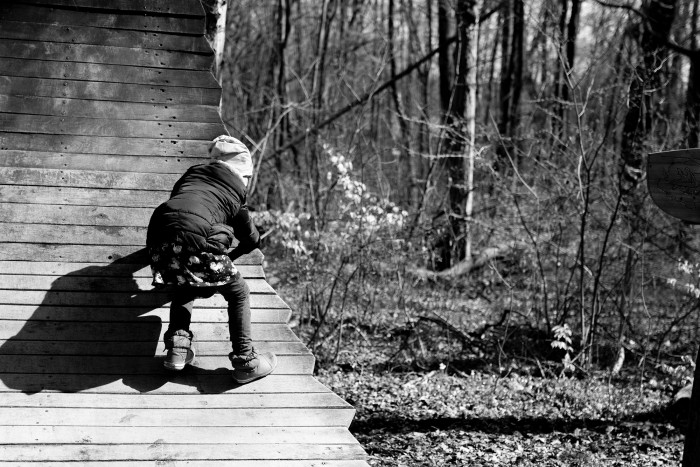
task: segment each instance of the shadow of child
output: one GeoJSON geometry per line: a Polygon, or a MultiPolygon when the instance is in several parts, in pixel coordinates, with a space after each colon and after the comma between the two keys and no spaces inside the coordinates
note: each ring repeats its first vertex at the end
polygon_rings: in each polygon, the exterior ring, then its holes
{"type": "Polygon", "coordinates": [[[5,361],[0,378],[7,387],[29,393],[44,391],[79,392],[115,384],[121,379],[123,383],[140,392],[154,391],[175,377],[162,368],[162,360],[154,357],[158,350],[163,324],[158,314],[148,315],[170,301],[167,293],[153,291],[139,284],[138,280],[150,282],[148,278],[138,279],[133,276],[147,264],[146,250],[140,250],[105,265],[88,266],[56,278],[40,304],[16,335],[6,340],[0,348],[0,359],[5,361]]]}

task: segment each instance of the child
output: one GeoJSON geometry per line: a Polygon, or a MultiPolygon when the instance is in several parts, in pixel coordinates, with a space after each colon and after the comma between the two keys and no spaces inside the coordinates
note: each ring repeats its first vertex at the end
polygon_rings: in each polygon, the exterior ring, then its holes
{"type": "Polygon", "coordinates": [[[226,299],[232,348],[229,358],[233,367],[233,380],[242,384],[264,377],[273,371],[278,361],[273,353],[257,354],[252,346],[250,320],[249,288],[233,264],[234,259],[255,249],[259,244],[259,234],[253,223],[246,205],[247,186],[253,171],[251,156],[245,145],[235,138],[223,135],[216,138],[209,145],[208,152],[212,159],[209,163],[193,166],[176,182],[169,199],[154,210],[148,227],[147,242],[155,286],[176,285],[170,309],[170,323],[164,337],[167,354],[164,365],[168,369],[181,370],[194,359],[195,353],[192,345],[193,333],[189,330],[194,299],[207,298],[218,292],[226,299]],[[240,243],[229,253],[234,236],[240,243]]]}

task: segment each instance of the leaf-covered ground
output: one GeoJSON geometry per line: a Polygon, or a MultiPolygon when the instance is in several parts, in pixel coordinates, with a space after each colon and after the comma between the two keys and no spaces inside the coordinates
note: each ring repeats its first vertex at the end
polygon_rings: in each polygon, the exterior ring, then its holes
{"type": "Polygon", "coordinates": [[[548,379],[517,375],[502,377],[484,373],[456,376],[440,371],[425,373],[386,374],[321,370],[318,378],[356,407],[358,413],[350,429],[369,454],[371,466],[633,466],[679,466],[682,453],[682,435],[669,422],[664,412],[670,397],[669,390],[654,382],[641,384],[637,381],[610,381],[605,378],[571,379],[548,379]]]}

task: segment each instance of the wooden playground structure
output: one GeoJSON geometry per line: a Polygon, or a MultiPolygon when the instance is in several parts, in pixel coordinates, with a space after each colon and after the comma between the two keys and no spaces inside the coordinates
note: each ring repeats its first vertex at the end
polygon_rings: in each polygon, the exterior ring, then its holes
{"type": "Polygon", "coordinates": [[[152,209],[167,198],[173,184],[188,167],[206,160],[206,142],[226,132],[219,116],[221,89],[210,71],[214,55],[204,37],[204,11],[198,0],[7,0],[0,5],[0,337],[0,463],[3,467],[32,465],[129,466],[152,465],[296,467],[306,466],[367,467],[365,452],[347,429],[356,411],[313,377],[314,357],[287,325],[291,310],[266,281],[259,250],[236,262],[252,290],[253,338],[258,351],[274,351],[280,358],[275,374],[244,386],[234,385],[230,373],[226,304],[220,296],[198,301],[192,318],[198,356],[192,366],[177,374],[162,369],[162,335],[168,324],[168,293],[153,291],[143,252],[147,225],[152,209]]]}

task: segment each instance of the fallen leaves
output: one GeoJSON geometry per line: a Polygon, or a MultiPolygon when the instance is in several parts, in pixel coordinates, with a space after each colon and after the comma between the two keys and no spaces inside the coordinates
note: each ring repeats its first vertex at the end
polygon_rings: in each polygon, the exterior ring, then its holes
{"type": "Polygon", "coordinates": [[[639,467],[668,465],[681,459],[682,437],[664,418],[662,411],[669,396],[658,387],[638,387],[591,377],[586,380],[564,379],[548,379],[514,375],[505,378],[483,373],[457,377],[438,371],[421,374],[387,374],[322,371],[318,378],[357,407],[358,413],[351,429],[370,455],[370,464],[374,466],[515,466],[558,467],[629,466],[639,467]]]}

